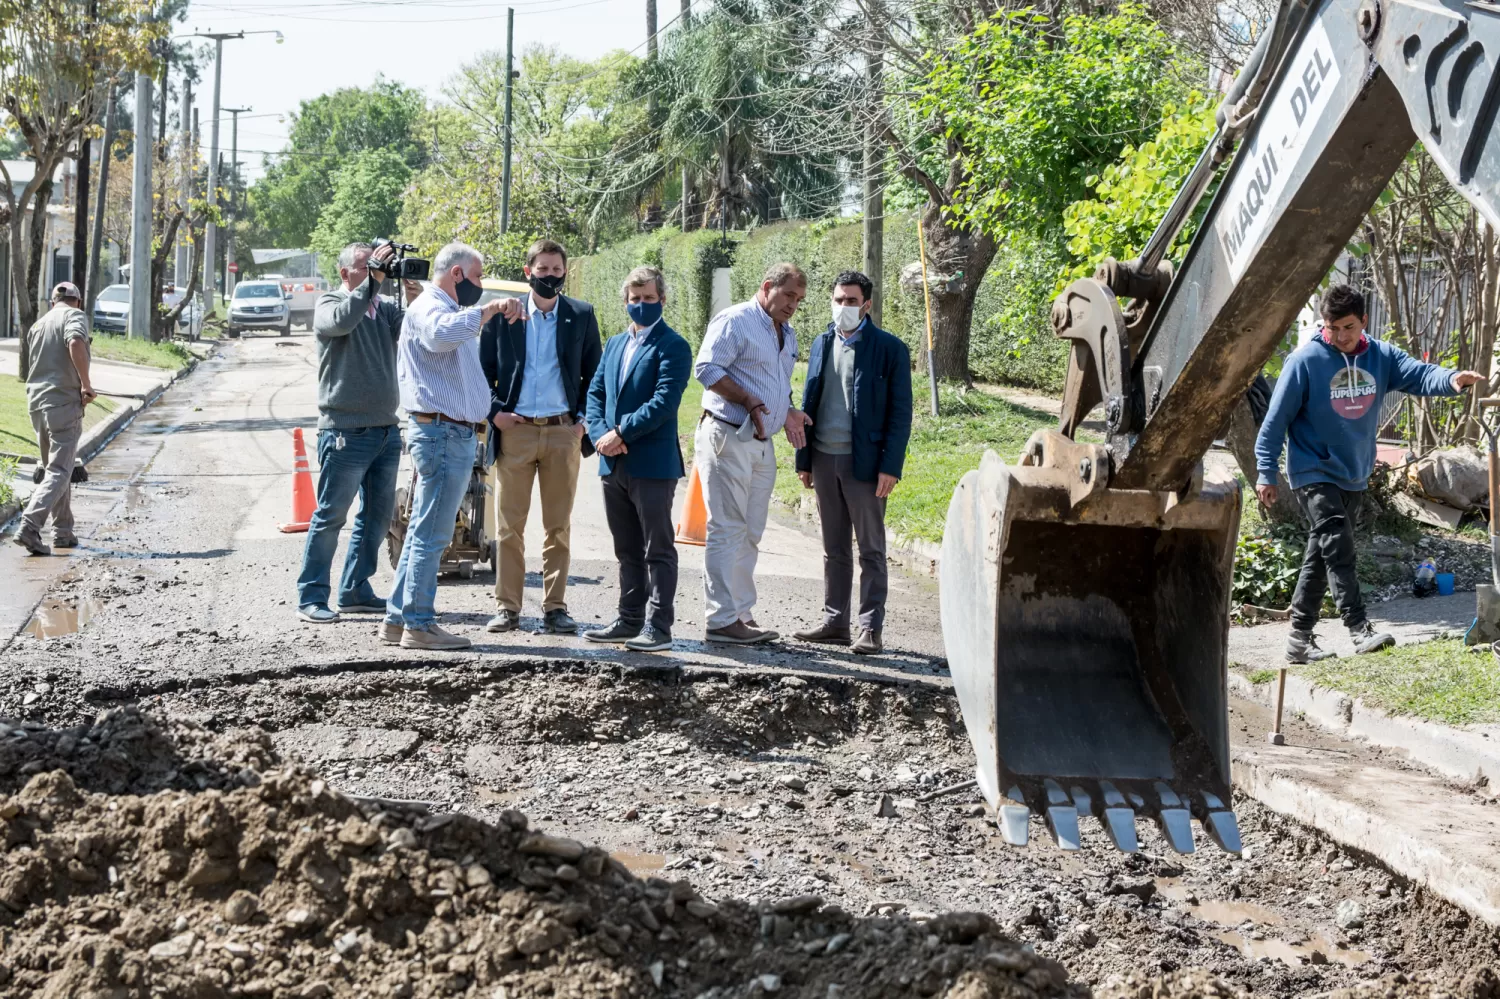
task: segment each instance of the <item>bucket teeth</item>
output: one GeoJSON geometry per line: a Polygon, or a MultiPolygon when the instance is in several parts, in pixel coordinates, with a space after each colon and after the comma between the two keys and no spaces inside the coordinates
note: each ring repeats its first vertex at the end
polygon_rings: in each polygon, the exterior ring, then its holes
{"type": "Polygon", "coordinates": [[[1157,818],[1158,824],[1164,837],[1175,851],[1182,854],[1190,854],[1195,850],[1191,824],[1191,813],[1177,794],[1162,782],[1156,782],[1155,787],[1161,806],[1157,818]]]}
{"type": "Polygon", "coordinates": [[[1018,804],[1002,804],[998,810],[998,823],[1003,838],[1008,845],[1021,847],[1027,846],[1029,838],[1029,828],[1030,810],[1024,803],[1024,799],[1019,788],[1012,788],[1007,797],[1018,804]]]}
{"type": "Polygon", "coordinates": [[[1047,826],[1057,845],[1063,850],[1074,851],[1081,849],[1081,838],[1079,829],[1078,812],[1068,795],[1055,781],[1049,779],[1043,782],[1047,797],[1046,818],[1047,826]]]}
{"type": "Polygon", "coordinates": [[[1225,806],[1218,796],[1205,792],[1201,795],[1205,809],[1202,825],[1214,843],[1227,852],[1238,854],[1242,852],[1242,843],[1234,812],[1225,806]]]}
{"type": "Polygon", "coordinates": [[[1119,790],[1110,781],[1100,781],[1100,791],[1103,804],[1101,820],[1106,833],[1115,847],[1123,852],[1130,853],[1138,852],[1138,843],[1135,826],[1135,813],[1119,790]]]}

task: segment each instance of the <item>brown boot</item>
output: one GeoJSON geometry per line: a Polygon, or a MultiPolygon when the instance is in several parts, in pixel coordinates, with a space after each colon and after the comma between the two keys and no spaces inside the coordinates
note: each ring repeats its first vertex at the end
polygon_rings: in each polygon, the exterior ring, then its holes
{"type": "Polygon", "coordinates": [[[745,645],[761,644],[777,640],[780,636],[777,632],[768,630],[764,631],[752,628],[741,621],[737,621],[723,628],[707,630],[705,636],[706,642],[745,645]]]}
{"type": "Polygon", "coordinates": [[[876,655],[883,652],[883,646],[880,629],[862,629],[859,637],[850,648],[853,653],[863,655],[876,655]]]}
{"type": "Polygon", "coordinates": [[[817,643],[839,645],[849,645],[851,638],[851,630],[847,625],[841,626],[826,622],[816,628],[795,632],[792,637],[796,640],[817,643]]]}

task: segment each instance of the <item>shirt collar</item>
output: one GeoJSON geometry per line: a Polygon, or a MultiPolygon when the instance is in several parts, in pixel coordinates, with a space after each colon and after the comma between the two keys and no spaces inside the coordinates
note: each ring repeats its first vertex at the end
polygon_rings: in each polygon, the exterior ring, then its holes
{"type": "MultiPolygon", "coordinates": [[[[760,302],[758,294],[751,298],[755,308],[758,313],[770,326],[774,333],[778,328],[777,324],[760,302]]],[[[781,330],[788,334],[792,332],[792,328],[790,322],[781,324],[781,330]]]]}
{"type": "Polygon", "coordinates": [[[627,332],[632,338],[638,342],[643,341],[660,324],[661,318],[649,325],[638,330],[627,328],[627,332]]]}
{"type": "Polygon", "coordinates": [[[428,285],[427,293],[432,294],[439,304],[452,311],[456,311],[460,308],[457,302],[443,290],[440,286],[433,282],[428,285]]]}
{"type": "Polygon", "coordinates": [[[551,319],[556,315],[561,299],[560,297],[554,301],[554,305],[551,310],[545,312],[538,308],[534,302],[532,295],[528,292],[527,299],[527,310],[529,314],[535,315],[539,315],[546,319],[551,319]]]}

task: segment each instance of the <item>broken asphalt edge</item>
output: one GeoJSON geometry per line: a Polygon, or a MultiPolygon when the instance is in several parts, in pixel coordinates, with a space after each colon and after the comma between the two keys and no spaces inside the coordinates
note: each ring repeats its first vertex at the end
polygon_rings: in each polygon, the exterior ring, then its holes
{"type": "MultiPolygon", "coordinates": [[[[1292,712],[1317,727],[1342,738],[1363,740],[1373,745],[1406,753],[1412,760],[1454,780],[1472,784],[1482,776],[1493,780],[1500,777],[1500,725],[1485,725],[1460,728],[1389,713],[1358,698],[1330,688],[1321,688],[1289,672],[1286,679],[1284,710],[1292,712]]],[[[1274,684],[1253,684],[1243,674],[1231,669],[1228,674],[1231,693],[1268,708],[1274,708],[1274,684]]]]}
{"type": "MultiPolygon", "coordinates": [[[[202,359],[196,358],[177,370],[166,380],[151,390],[142,399],[133,399],[113,412],[104,420],[90,428],[80,440],[77,461],[85,466],[107,447],[116,435],[130,424],[136,416],[157,401],[164,392],[198,367],[200,361],[213,357],[212,352],[202,359]]],[[[0,531],[10,527],[10,521],[21,511],[23,504],[17,500],[0,506],[0,531]]],[[[130,367],[143,367],[137,364],[130,367]]]]}

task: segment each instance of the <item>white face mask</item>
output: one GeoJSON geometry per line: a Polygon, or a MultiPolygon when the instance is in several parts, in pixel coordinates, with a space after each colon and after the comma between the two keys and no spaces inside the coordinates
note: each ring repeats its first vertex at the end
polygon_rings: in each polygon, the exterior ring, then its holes
{"type": "Polygon", "coordinates": [[[852,332],[862,321],[861,306],[840,305],[833,302],[832,307],[832,320],[836,328],[845,333],[852,332]]]}

